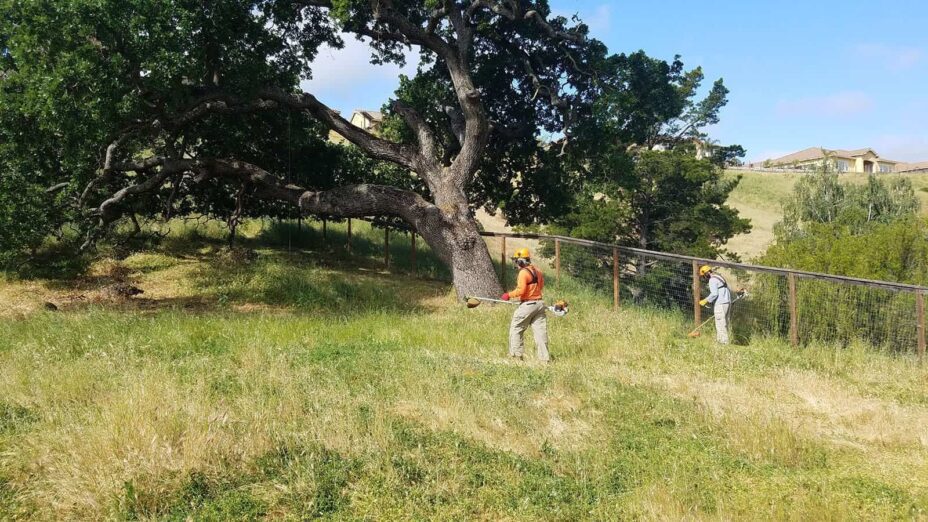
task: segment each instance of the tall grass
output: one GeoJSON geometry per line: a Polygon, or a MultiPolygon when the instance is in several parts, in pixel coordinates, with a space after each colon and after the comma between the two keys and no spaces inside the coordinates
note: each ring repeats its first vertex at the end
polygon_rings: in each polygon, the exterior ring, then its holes
{"type": "Polygon", "coordinates": [[[389,231],[389,256],[385,257],[385,231],[365,221],[352,220],[350,243],[347,221],[328,222],[324,233],[321,221],[307,220],[299,224],[295,221],[282,221],[266,222],[259,233],[254,234],[249,245],[273,247],[290,252],[323,252],[334,261],[355,264],[363,262],[372,267],[382,267],[401,272],[414,272],[420,277],[444,280],[450,280],[450,272],[432,252],[420,235],[416,239],[415,266],[413,266],[412,239],[409,233],[393,230],[389,231]]]}
{"type": "MultiPolygon", "coordinates": [[[[780,173],[741,171],[733,169],[726,173],[731,176],[740,175],[742,179],[738,187],[731,193],[728,203],[739,211],[740,215],[751,220],[752,226],[750,233],[734,237],[728,243],[727,247],[747,260],[760,256],[774,240],[773,228],[776,223],[782,220],[782,204],[788,199],[797,180],[807,174],[801,173],[780,173]]],[[[928,174],[879,174],[880,179],[889,179],[904,177],[911,181],[921,204],[922,213],[928,213],[928,174]]],[[[867,182],[867,176],[863,174],[842,174],[841,178],[842,182],[858,184],[867,182]]]]}
{"type": "MultiPolygon", "coordinates": [[[[565,277],[558,286],[549,278],[549,294],[571,301],[569,316],[549,319],[554,364],[511,363],[504,357],[510,307],[462,308],[446,283],[387,274],[361,262],[335,269],[330,262],[257,242],[258,258],[245,261],[162,251],[134,254],[120,263],[154,296],[139,310],[107,302],[0,319],[0,518],[77,519],[251,519],[255,518],[404,519],[828,519],[925,517],[928,504],[928,439],[928,375],[923,367],[855,347],[839,352],[819,343],[796,351],[773,339],[758,338],[746,347],[723,347],[684,336],[688,325],[677,315],[650,309],[611,311],[611,300],[565,277]],[[193,295],[199,300],[196,309],[177,305],[193,295]]],[[[207,238],[181,248],[196,253],[214,248],[207,238]]]]}

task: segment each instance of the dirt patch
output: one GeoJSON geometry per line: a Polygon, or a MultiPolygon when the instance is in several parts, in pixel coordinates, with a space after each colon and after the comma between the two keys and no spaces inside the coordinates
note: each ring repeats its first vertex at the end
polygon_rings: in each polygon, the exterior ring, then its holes
{"type": "MultiPolygon", "coordinates": [[[[68,281],[11,281],[0,284],[0,317],[22,318],[35,313],[46,311],[72,312],[93,308],[100,308],[124,311],[152,310],[171,307],[202,308],[205,304],[205,300],[184,295],[172,274],[157,273],[143,274],[112,259],[107,259],[94,264],[85,275],[68,281]]],[[[167,272],[173,272],[178,269],[170,268],[167,272]]]]}

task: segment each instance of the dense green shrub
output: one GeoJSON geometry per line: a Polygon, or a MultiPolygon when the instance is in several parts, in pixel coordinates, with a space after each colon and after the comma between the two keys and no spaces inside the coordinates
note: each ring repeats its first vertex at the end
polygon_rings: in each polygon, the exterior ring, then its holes
{"type": "Polygon", "coordinates": [[[59,225],[56,213],[51,203],[53,198],[40,187],[31,182],[26,177],[16,173],[0,170],[0,268],[6,267],[22,258],[25,254],[39,246],[47,236],[59,225]]]}
{"type": "MultiPolygon", "coordinates": [[[[825,171],[802,179],[796,186],[793,196],[784,207],[784,220],[776,227],[776,241],[760,259],[759,264],[861,278],[922,285],[928,282],[928,222],[917,216],[918,204],[909,180],[901,179],[886,182],[870,175],[866,185],[843,185],[834,173],[825,171]]],[[[915,300],[914,293],[798,278],[797,295],[799,336],[802,341],[823,340],[847,344],[855,340],[863,340],[872,345],[894,351],[907,351],[915,346],[915,300]]],[[[764,305],[752,307],[750,313],[740,319],[767,333],[786,335],[789,328],[788,292],[785,277],[765,276],[754,278],[752,299],[764,305]]]]}
{"type": "Polygon", "coordinates": [[[883,180],[873,175],[868,176],[866,185],[842,184],[838,174],[826,168],[812,175],[800,179],[796,184],[791,198],[785,203],[783,221],[776,226],[776,234],[779,242],[789,241],[815,233],[817,225],[837,224],[843,227],[842,234],[865,234],[871,225],[891,223],[896,220],[915,215],[919,209],[919,203],[910,180],[903,178],[883,180]]]}
{"type": "Polygon", "coordinates": [[[873,223],[863,233],[854,234],[850,227],[842,224],[810,224],[803,235],[785,241],[779,241],[770,247],[761,260],[762,264],[864,278],[915,284],[925,284],[928,280],[928,227],[924,219],[912,216],[887,223],[873,223]]]}

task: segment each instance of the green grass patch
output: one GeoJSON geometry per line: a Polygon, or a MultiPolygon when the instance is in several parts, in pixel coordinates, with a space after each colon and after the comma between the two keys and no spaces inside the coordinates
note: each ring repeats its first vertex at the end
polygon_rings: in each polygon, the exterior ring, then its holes
{"type": "MultiPolygon", "coordinates": [[[[795,351],[777,339],[753,338],[747,346],[718,347],[707,338],[687,339],[688,320],[673,312],[630,307],[614,313],[610,297],[565,278],[547,293],[572,302],[568,317],[548,319],[555,364],[511,363],[505,356],[510,307],[485,305],[471,311],[452,299],[447,283],[379,269],[374,257],[338,268],[301,245],[299,252],[256,242],[244,258],[200,238],[198,246],[169,245],[130,255],[120,263],[154,295],[119,304],[103,302],[0,318],[0,518],[217,520],[275,518],[464,520],[699,519],[830,519],[923,517],[928,500],[928,455],[922,433],[928,419],[928,373],[912,359],[876,353],[855,345],[841,350],[822,344],[795,351]]],[[[27,296],[25,281],[3,281],[8,295],[27,296]]]]}
{"type": "MultiPolygon", "coordinates": [[[[747,260],[760,256],[774,240],[773,228],[776,223],[782,220],[782,206],[791,195],[795,182],[806,174],[794,173],[739,171],[735,168],[726,172],[732,176],[738,175],[742,177],[741,182],[729,197],[728,204],[737,209],[741,216],[751,220],[752,228],[750,233],[734,237],[728,243],[728,248],[747,260]]],[[[912,182],[921,203],[921,213],[928,213],[928,174],[879,174],[879,179],[890,179],[896,177],[904,177],[912,182]]],[[[842,182],[866,184],[867,176],[863,174],[844,174],[841,178],[842,182]]]]}

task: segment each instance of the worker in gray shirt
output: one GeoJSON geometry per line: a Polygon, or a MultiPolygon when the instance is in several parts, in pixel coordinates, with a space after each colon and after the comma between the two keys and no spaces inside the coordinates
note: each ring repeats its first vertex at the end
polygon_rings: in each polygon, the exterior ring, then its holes
{"type": "Polygon", "coordinates": [[[709,265],[704,265],[699,268],[700,277],[707,280],[710,292],[709,296],[701,300],[699,304],[702,306],[709,304],[714,304],[714,313],[717,337],[717,343],[725,345],[729,344],[728,321],[730,309],[732,301],[731,292],[724,277],[717,273],[709,265]]]}

